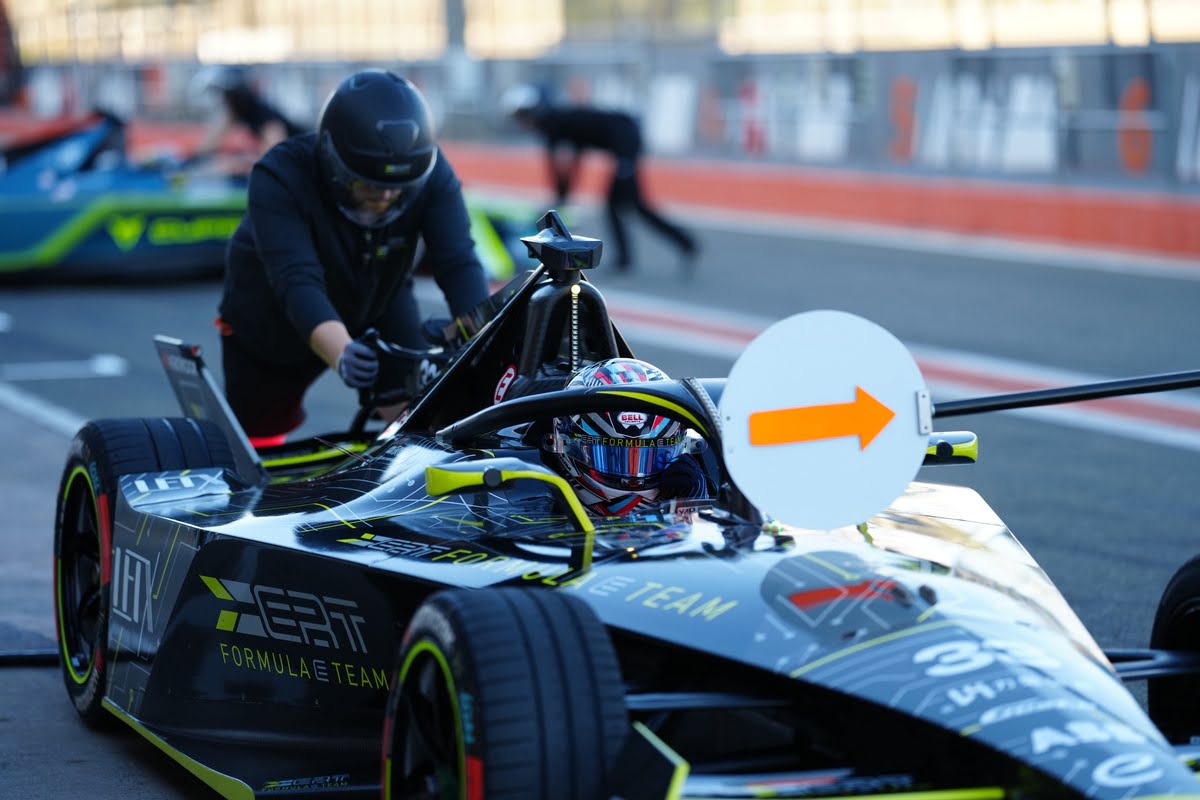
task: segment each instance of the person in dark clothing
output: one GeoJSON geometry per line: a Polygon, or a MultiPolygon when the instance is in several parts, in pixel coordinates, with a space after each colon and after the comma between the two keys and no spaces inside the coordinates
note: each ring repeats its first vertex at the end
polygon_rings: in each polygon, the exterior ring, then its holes
{"type": "Polygon", "coordinates": [[[545,91],[536,87],[523,85],[511,88],[501,100],[505,110],[523,128],[540,134],[544,138],[557,204],[564,204],[569,197],[584,151],[593,149],[609,153],[615,161],[607,193],[606,208],[617,257],[616,267],[625,272],[632,268],[632,247],[623,217],[632,209],[656,231],[671,241],[680,252],[683,266],[688,273],[693,269],[699,252],[696,241],[686,230],[668,220],[649,204],[641,188],[639,170],[643,147],[640,126],[632,116],[624,112],[583,107],[562,107],[550,102],[545,91]]]}
{"type": "Polygon", "coordinates": [[[193,154],[195,158],[203,158],[216,154],[225,136],[240,126],[251,132],[259,148],[252,155],[256,159],[284,139],[307,132],[258,94],[244,68],[230,66],[223,66],[203,71],[197,75],[200,91],[216,98],[216,111],[193,154]]]}
{"type": "Polygon", "coordinates": [[[225,282],[219,307],[226,397],[248,435],[261,441],[282,436],[303,423],[303,395],[326,368],[333,368],[349,387],[387,389],[404,383],[404,375],[389,374],[390,362],[380,365],[375,349],[361,338],[374,327],[382,339],[412,348],[427,347],[413,290],[414,247],[422,238],[435,276],[453,315],[467,313],[487,297],[487,283],[469,232],[470,225],[459,179],[437,147],[430,110],[419,90],[405,79],[383,70],[368,70],[346,77],[325,102],[316,133],[293,137],[275,146],[255,164],[249,176],[248,207],[227,248],[225,282]]]}

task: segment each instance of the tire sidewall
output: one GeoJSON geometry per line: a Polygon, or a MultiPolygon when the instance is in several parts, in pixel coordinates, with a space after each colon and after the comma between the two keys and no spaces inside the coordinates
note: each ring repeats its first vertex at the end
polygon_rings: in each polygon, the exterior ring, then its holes
{"type": "MultiPolygon", "coordinates": [[[[1150,643],[1152,649],[1193,652],[1200,652],[1200,556],[1189,561],[1177,570],[1165,589],[1155,614],[1150,643]]],[[[1192,676],[1172,676],[1163,678],[1152,678],[1148,683],[1148,710],[1153,721],[1172,742],[1185,742],[1190,737],[1200,735],[1200,685],[1192,676]]]]}
{"type": "Polygon", "coordinates": [[[62,673],[67,692],[78,713],[89,723],[101,719],[103,692],[108,666],[108,643],[110,579],[111,575],[112,477],[102,448],[96,445],[96,430],[88,425],[74,438],[59,488],[55,528],[55,556],[57,567],[55,574],[54,597],[56,613],[56,631],[62,664],[62,673]],[[101,561],[101,581],[97,628],[91,668],[86,680],[81,684],[73,678],[71,669],[66,662],[66,650],[62,640],[65,609],[60,608],[62,569],[61,558],[67,495],[80,479],[86,483],[100,538],[97,548],[101,561]],[[108,519],[101,514],[101,496],[108,497],[108,519]]]}
{"type": "MultiPolygon", "coordinates": [[[[464,635],[456,617],[456,609],[438,597],[420,606],[407,627],[399,649],[400,655],[392,680],[393,691],[389,695],[386,717],[389,722],[384,745],[384,759],[391,759],[399,732],[393,726],[398,724],[399,699],[406,672],[420,656],[433,656],[442,668],[455,718],[452,722],[455,730],[457,761],[455,766],[460,788],[459,797],[483,797],[481,764],[485,764],[482,741],[474,734],[478,729],[476,722],[478,687],[473,664],[468,663],[465,649],[457,645],[464,635]]],[[[385,797],[400,800],[392,794],[390,785],[385,785],[385,797]]]]}

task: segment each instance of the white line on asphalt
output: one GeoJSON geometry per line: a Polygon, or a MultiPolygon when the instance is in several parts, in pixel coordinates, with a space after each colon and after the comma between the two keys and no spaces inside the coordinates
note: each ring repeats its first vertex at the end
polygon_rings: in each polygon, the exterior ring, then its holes
{"type": "Polygon", "coordinates": [[[82,417],[66,409],[53,405],[45,400],[11,385],[0,381],[0,406],[37,424],[52,431],[71,437],[82,427],[86,420],[82,417]]]}
{"type": "MultiPolygon", "coordinates": [[[[729,362],[730,366],[752,339],[776,320],[770,318],[709,308],[672,299],[669,307],[628,292],[605,290],[610,312],[624,334],[632,340],[729,362]]],[[[1113,434],[1200,452],[1200,401],[1194,393],[1177,393],[1108,399],[1064,406],[1036,408],[1010,412],[1053,423],[1113,434]]],[[[1045,368],[1037,365],[941,348],[907,343],[935,395],[935,401],[1098,382],[1110,378],[1045,368]]],[[[73,435],[85,420],[69,411],[56,407],[3,381],[124,375],[128,364],[116,355],[99,355],[85,361],[0,366],[0,405],[52,429],[73,435]]],[[[443,297],[431,280],[420,279],[417,286],[418,297],[425,303],[443,304],[443,297]]]]}
{"type": "Polygon", "coordinates": [[[0,381],[28,381],[70,379],[104,377],[119,377],[128,373],[128,362],[123,358],[113,354],[96,354],[85,360],[75,361],[37,362],[0,364],[0,381]]]}

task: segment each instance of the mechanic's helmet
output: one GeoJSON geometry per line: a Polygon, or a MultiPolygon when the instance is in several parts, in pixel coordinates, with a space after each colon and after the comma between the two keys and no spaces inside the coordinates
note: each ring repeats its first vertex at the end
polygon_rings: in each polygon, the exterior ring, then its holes
{"type": "Polygon", "coordinates": [[[240,93],[254,93],[253,85],[249,74],[243,67],[230,65],[206,65],[196,72],[189,83],[187,94],[189,103],[198,109],[209,110],[218,108],[222,101],[222,96],[240,93]]]}
{"type": "Polygon", "coordinates": [[[209,81],[209,85],[213,88],[228,92],[253,89],[249,74],[244,68],[238,66],[226,65],[216,69],[209,81]]]}
{"type": "Polygon", "coordinates": [[[549,94],[544,88],[530,84],[519,84],[511,87],[502,94],[500,101],[501,109],[505,115],[518,118],[533,116],[548,108],[550,104],[549,94]]]}
{"type": "Polygon", "coordinates": [[[331,188],[334,200],[343,214],[358,225],[369,228],[381,227],[393,221],[410,206],[423,187],[436,162],[437,150],[432,114],[421,92],[410,82],[390,72],[366,69],[343,80],[324,103],[318,126],[318,149],[322,173],[331,188]]]}
{"type": "MultiPolygon", "coordinates": [[[[588,492],[597,496],[596,502],[612,501],[633,495],[652,500],[657,496],[660,475],[669,463],[681,455],[687,446],[686,430],[680,422],[670,417],[637,411],[591,413],[555,418],[551,449],[560,454],[565,470],[588,492]]],[[[566,388],[577,388],[642,383],[667,380],[667,375],[649,363],[632,358],[615,358],[584,366],[573,375],[566,388]]]]}

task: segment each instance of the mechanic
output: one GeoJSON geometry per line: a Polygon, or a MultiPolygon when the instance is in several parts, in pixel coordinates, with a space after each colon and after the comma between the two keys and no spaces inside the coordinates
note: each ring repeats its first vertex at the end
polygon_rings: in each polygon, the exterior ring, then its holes
{"type": "Polygon", "coordinates": [[[631,115],[620,111],[583,107],[562,107],[552,102],[544,89],[529,85],[519,85],[509,89],[502,98],[501,106],[524,130],[539,133],[543,137],[558,206],[565,205],[576,179],[584,150],[592,149],[608,152],[614,161],[606,196],[606,212],[616,251],[616,268],[624,273],[633,270],[632,245],[623,219],[630,210],[636,211],[654,230],[671,241],[681,254],[680,262],[686,276],[694,271],[700,250],[692,235],[667,219],[649,204],[641,187],[639,172],[643,146],[640,125],[631,115]]]}
{"type": "Polygon", "coordinates": [[[262,97],[254,87],[247,72],[242,67],[230,66],[203,69],[196,77],[199,93],[206,97],[216,97],[215,112],[193,154],[193,159],[204,159],[217,154],[225,137],[235,130],[242,128],[249,131],[257,144],[257,150],[251,154],[254,160],[288,137],[305,133],[305,129],[296,124],[262,97]]]}
{"type": "MultiPolygon", "coordinates": [[[[686,428],[677,420],[663,416],[628,411],[624,412],[600,412],[556,418],[548,442],[547,462],[571,482],[581,502],[596,514],[603,516],[626,515],[644,503],[675,499],[704,499],[710,497],[709,480],[694,453],[703,447],[703,440],[688,436],[686,428]]],[[[584,366],[575,372],[565,389],[649,382],[667,380],[667,375],[650,363],[630,358],[615,358],[584,366]]]]}
{"type": "MultiPolygon", "coordinates": [[[[384,70],[365,70],[345,78],[326,100],[316,133],[291,138],[277,145],[255,164],[249,177],[248,208],[227,249],[225,282],[219,308],[225,390],[231,408],[257,447],[277,441],[304,421],[303,396],[327,367],[334,369],[348,388],[386,390],[403,385],[412,365],[380,359],[363,335],[373,327],[385,341],[416,349],[428,347],[413,290],[413,256],[417,239],[423,239],[438,284],[454,316],[466,313],[487,297],[487,283],[470,235],[470,226],[459,179],[437,146],[431,112],[421,92],[411,82],[384,70]]],[[[400,409],[379,409],[386,418],[400,409]]]]}

